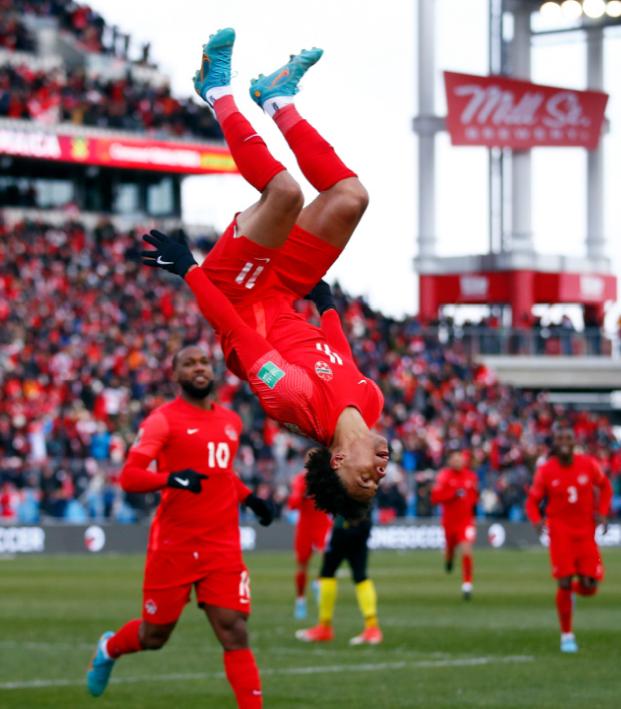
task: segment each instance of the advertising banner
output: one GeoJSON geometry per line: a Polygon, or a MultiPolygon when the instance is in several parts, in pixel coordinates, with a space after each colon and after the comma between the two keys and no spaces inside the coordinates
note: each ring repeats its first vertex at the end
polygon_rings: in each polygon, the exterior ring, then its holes
{"type": "MultiPolygon", "coordinates": [[[[107,553],[145,553],[148,536],[148,525],[131,525],[108,524],[74,525],[53,525],[0,525],[0,555],[11,556],[28,554],[81,553],[92,554],[107,553]]],[[[388,525],[377,525],[373,527],[369,545],[372,550],[441,550],[444,546],[444,533],[439,521],[434,519],[402,520],[388,525]]],[[[477,524],[476,547],[517,549],[548,545],[546,534],[539,538],[530,524],[501,521],[486,521],[477,524]]],[[[293,550],[294,527],[286,523],[276,523],[267,528],[246,524],[240,526],[240,538],[244,552],[261,551],[293,550]]],[[[621,523],[612,523],[605,536],[599,528],[596,538],[601,547],[621,547],[621,523]]]]}
{"type": "Polygon", "coordinates": [[[592,150],[598,147],[608,95],[598,91],[581,91],[535,84],[502,76],[480,76],[444,71],[444,76],[448,110],[447,127],[453,145],[465,145],[527,149],[537,146],[580,146],[592,150]]]}
{"type": "Polygon", "coordinates": [[[123,168],[192,174],[236,173],[237,169],[232,157],[225,147],[204,144],[114,137],[92,137],[49,132],[42,127],[40,131],[7,127],[6,121],[0,128],[0,153],[18,157],[95,165],[114,168],[123,168]]]}

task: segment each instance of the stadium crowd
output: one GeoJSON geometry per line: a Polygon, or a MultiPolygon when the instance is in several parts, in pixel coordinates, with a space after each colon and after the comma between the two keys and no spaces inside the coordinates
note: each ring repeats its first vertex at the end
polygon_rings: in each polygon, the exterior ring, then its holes
{"type": "MultiPolygon", "coordinates": [[[[219,382],[218,397],[239,411],[245,426],[236,470],[263,497],[271,499],[278,512],[284,508],[292,475],[300,470],[308,442],[282,429],[265,417],[247,387],[224,368],[221,351],[186,287],[139,264],[140,231],[120,232],[106,220],[90,232],[77,220],[59,227],[41,222],[22,222],[13,226],[0,222],[0,516],[3,520],[36,521],[40,516],[78,521],[112,518],[128,522],[151,512],[155,496],[126,496],[118,486],[118,473],[141,420],[155,407],[176,394],[170,378],[170,356],[183,344],[201,341],[214,356],[219,382]]],[[[614,482],[617,495],[621,495],[621,451],[606,417],[551,405],[544,395],[517,390],[496,381],[492,372],[471,360],[463,337],[441,342],[436,332],[423,329],[415,318],[396,321],[372,310],[363,298],[350,298],[336,286],[335,297],[361,369],[381,385],[387,402],[380,426],[392,444],[392,462],[378,498],[378,518],[385,521],[401,515],[431,515],[430,484],[450,449],[463,446],[481,482],[480,515],[523,520],[524,495],[537,461],[546,453],[553,422],[564,418],[572,424],[581,447],[596,456],[614,482]]],[[[204,253],[212,243],[207,236],[194,243],[204,253]]],[[[302,300],[299,309],[314,318],[313,306],[302,300]]]]}
{"type": "MultiPolygon", "coordinates": [[[[29,15],[57,20],[59,29],[72,35],[86,51],[110,53],[115,51],[115,45],[104,37],[108,30],[113,30],[106,23],[103,17],[88,5],[77,3],[72,0],[0,0],[0,14],[7,17],[12,17],[29,15]]],[[[21,47],[12,47],[17,50],[21,47]]]]}
{"type": "Polygon", "coordinates": [[[156,137],[195,137],[200,139],[221,140],[220,128],[207,107],[200,106],[190,98],[180,99],[173,97],[168,86],[155,87],[147,83],[133,79],[131,73],[121,79],[110,80],[88,76],[81,70],[35,71],[25,65],[14,66],[8,64],[0,67],[0,117],[34,120],[49,124],[68,122],[73,124],[146,133],[156,137]]]}

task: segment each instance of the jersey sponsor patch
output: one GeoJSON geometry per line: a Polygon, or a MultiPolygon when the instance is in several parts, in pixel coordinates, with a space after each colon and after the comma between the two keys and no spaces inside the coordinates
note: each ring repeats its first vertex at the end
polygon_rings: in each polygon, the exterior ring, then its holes
{"type": "Polygon", "coordinates": [[[315,372],[319,378],[325,381],[330,381],[333,377],[333,372],[329,364],[324,361],[317,361],[315,364],[315,372]]]}
{"type": "Polygon", "coordinates": [[[285,372],[281,369],[272,361],[267,361],[260,369],[257,375],[258,378],[272,390],[285,375],[285,372]]]}

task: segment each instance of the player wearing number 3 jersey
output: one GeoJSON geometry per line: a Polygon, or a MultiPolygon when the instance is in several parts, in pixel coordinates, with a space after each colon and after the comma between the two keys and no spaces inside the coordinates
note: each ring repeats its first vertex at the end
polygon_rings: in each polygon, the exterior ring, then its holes
{"type": "Polygon", "coordinates": [[[381,414],[384,399],[378,387],[357,369],[326,284],[314,288],[343,250],[365,210],[369,197],[356,175],[339,158],[330,144],[298,113],[293,103],[300,79],[323,55],[320,49],[304,50],[270,75],[251,82],[251,98],[274,119],[296,157],[303,174],[320,194],[306,207],[300,187],[271,153],[259,135],[237,108],[230,88],[231,60],[235,34],[231,28],[216,32],[203,48],[202,65],[194,80],[196,91],[214,111],[241,175],[262,194],[257,202],[237,215],[199,268],[185,243],[155,231],[143,238],[156,249],[143,251],[144,264],[162,268],[183,277],[196,297],[202,313],[219,334],[229,368],[248,381],[268,415],[324,445],[308,458],[307,490],[319,508],[351,518],[364,515],[384,473],[388,457],[387,440],[371,430],[381,414]],[[292,303],[310,293],[321,314],[321,327],[314,327],[297,314],[292,303]]]}
{"type": "Polygon", "coordinates": [[[98,697],[105,689],[115,660],[125,654],[162,647],[170,636],[194,587],[198,606],[204,609],[223,648],[226,673],[241,707],[261,707],[260,681],[253,655],[248,646],[246,620],[250,611],[250,592],[248,572],[242,559],[238,521],[238,506],[241,501],[253,510],[262,524],[270,524],[272,517],[269,507],[246,487],[236,475],[232,466],[237,451],[242,425],[238,415],[214,402],[212,397],[213,371],[206,353],[200,347],[190,346],[181,350],[173,360],[173,376],[181,388],[181,395],[175,400],[156,409],[144,421],[121,474],[121,485],[127,492],[138,493],[161,490],[161,501],[150,529],[143,587],[142,618],[130,621],[115,633],[109,631],[102,636],[87,677],[89,692],[98,697]],[[156,461],[157,470],[150,470],[151,461],[156,461]]]}
{"type": "Polygon", "coordinates": [[[575,439],[571,428],[560,428],[555,432],[553,443],[554,455],[537,470],[526,504],[527,515],[540,533],[543,529],[543,521],[540,506],[545,499],[546,505],[545,513],[549,538],[552,573],[558,584],[556,602],[561,630],[561,651],[566,652],[576,652],[578,648],[572,631],[573,592],[583,596],[591,596],[596,593],[598,583],[603,577],[603,565],[595,539],[596,524],[601,524],[605,533],[612,494],[612,485],[592,456],[574,454],[575,439]]]}

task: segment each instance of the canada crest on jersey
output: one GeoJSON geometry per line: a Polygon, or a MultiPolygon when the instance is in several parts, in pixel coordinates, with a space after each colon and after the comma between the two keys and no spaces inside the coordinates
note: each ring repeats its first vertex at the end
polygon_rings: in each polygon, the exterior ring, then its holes
{"type": "Polygon", "coordinates": [[[578,476],[577,480],[580,485],[586,485],[589,481],[588,475],[584,474],[582,474],[578,476]]]}
{"type": "Polygon", "coordinates": [[[228,424],[225,427],[225,433],[228,438],[233,441],[237,441],[238,439],[238,435],[236,430],[232,425],[228,424]]]}
{"type": "Polygon", "coordinates": [[[329,364],[324,361],[317,361],[315,364],[315,372],[319,378],[326,381],[330,381],[333,377],[333,372],[329,364]]]}

